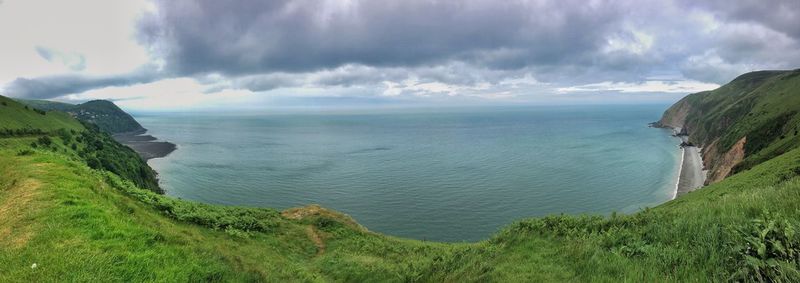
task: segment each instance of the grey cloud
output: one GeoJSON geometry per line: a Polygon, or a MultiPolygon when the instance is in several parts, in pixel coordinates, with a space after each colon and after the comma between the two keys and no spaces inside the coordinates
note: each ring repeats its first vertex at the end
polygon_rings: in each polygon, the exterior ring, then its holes
{"type": "Polygon", "coordinates": [[[121,75],[97,76],[90,76],[73,74],[49,76],[34,78],[18,78],[8,84],[4,90],[7,95],[18,98],[37,99],[47,99],[59,97],[66,95],[80,93],[93,89],[117,86],[125,86],[156,81],[159,77],[156,73],[148,70],[140,70],[135,72],[121,75]]]}
{"type": "Polygon", "coordinates": [[[581,62],[604,43],[604,37],[621,17],[621,9],[612,2],[558,1],[364,1],[341,2],[306,0],[260,1],[158,1],[158,12],[144,17],[140,24],[140,39],[165,58],[169,68],[181,74],[189,75],[213,72],[236,75],[270,72],[304,72],[355,64],[382,67],[401,67],[443,64],[453,60],[471,62],[493,68],[521,68],[532,64],[547,65],[581,62]]]}
{"type": "Polygon", "coordinates": [[[86,65],[86,61],[84,56],[80,54],[69,54],[48,48],[40,46],[36,46],[35,49],[37,53],[44,59],[50,62],[58,61],[74,71],[80,71],[85,69],[86,65]]]}
{"type": "Polygon", "coordinates": [[[800,39],[800,23],[797,22],[800,17],[800,1],[794,0],[739,0],[735,1],[725,0],[714,0],[698,1],[684,0],[685,4],[689,6],[693,6],[713,11],[727,21],[739,21],[762,24],[772,29],[786,34],[796,39],[800,39]]]}

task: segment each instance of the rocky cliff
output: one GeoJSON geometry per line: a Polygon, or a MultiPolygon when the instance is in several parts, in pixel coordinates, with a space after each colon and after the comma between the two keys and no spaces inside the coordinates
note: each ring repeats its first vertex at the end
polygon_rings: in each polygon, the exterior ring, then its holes
{"type": "Polygon", "coordinates": [[[800,137],[797,136],[800,119],[800,69],[791,71],[761,71],[744,74],[718,89],[688,95],[667,109],[662,117],[655,125],[660,127],[679,128],[689,135],[689,141],[703,148],[704,164],[708,172],[707,183],[717,182],[732,174],[748,169],[755,165],[781,154],[800,145],[800,137]]]}

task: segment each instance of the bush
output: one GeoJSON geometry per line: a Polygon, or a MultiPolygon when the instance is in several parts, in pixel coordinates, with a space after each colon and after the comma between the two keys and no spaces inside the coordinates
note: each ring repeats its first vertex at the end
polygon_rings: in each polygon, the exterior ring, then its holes
{"type": "Polygon", "coordinates": [[[795,224],[784,218],[765,211],[760,218],[752,221],[748,224],[736,228],[738,235],[738,244],[732,245],[738,253],[735,263],[736,270],[731,279],[738,281],[779,282],[800,282],[800,235],[795,224]]]}
{"type": "Polygon", "coordinates": [[[279,225],[284,221],[279,212],[273,209],[217,206],[174,199],[148,191],[136,188],[128,181],[124,181],[114,175],[106,173],[106,179],[108,184],[147,205],[151,206],[165,215],[177,220],[192,223],[217,230],[221,230],[232,236],[244,238],[248,237],[250,232],[275,232],[279,225]]]}
{"type": "Polygon", "coordinates": [[[90,123],[82,122],[87,131],[80,132],[80,134],[74,137],[69,133],[65,132],[61,133],[62,138],[74,139],[77,142],[82,144],[82,148],[77,145],[73,149],[83,148],[77,153],[81,158],[85,160],[88,166],[94,169],[104,169],[134,183],[139,187],[163,194],[163,190],[159,187],[156,174],[137,153],[128,147],[121,144],[116,141],[108,134],[102,131],[95,125],[90,123]]]}
{"type": "Polygon", "coordinates": [[[89,167],[93,169],[100,169],[101,167],[101,162],[96,158],[94,157],[90,157],[86,159],[86,162],[89,167]]]}
{"type": "Polygon", "coordinates": [[[42,136],[37,139],[37,141],[38,143],[44,146],[50,146],[52,143],[52,139],[48,136],[42,136]]]}
{"type": "Polygon", "coordinates": [[[26,150],[20,150],[17,154],[17,156],[24,156],[31,155],[35,152],[34,151],[29,149],[24,149],[26,150]]]}

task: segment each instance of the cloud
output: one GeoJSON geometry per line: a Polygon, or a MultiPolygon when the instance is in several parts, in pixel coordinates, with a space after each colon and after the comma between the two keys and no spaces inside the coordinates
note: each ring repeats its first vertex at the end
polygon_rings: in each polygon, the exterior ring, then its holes
{"type": "Polygon", "coordinates": [[[97,76],[92,76],[77,74],[69,74],[48,76],[33,78],[17,78],[5,86],[4,90],[6,94],[14,97],[32,99],[47,99],[61,97],[67,95],[80,93],[95,89],[117,86],[127,86],[151,82],[161,78],[158,73],[148,69],[141,69],[130,73],[117,75],[97,76]]]}
{"type": "Polygon", "coordinates": [[[86,68],[86,61],[84,56],[80,54],[76,53],[66,53],[52,49],[40,46],[36,46],[35,50],[41,57],[49,62],[57,61],[70,69],[74,71],[80,71],[86,68]]]}
{"type": "MultiPolygon", "coordinates": [[[[206,100],[226,92],[246,93],[271,97],[258,102],[298,101],[275,97],[337,97],[328,101],[349,101],[343,97],[374,98],[381,102],[414,99],[429,101],[464,101],[474,99],[518,101],[596,101],[604,99],[674,99],[685,93],[708,89],[725,83],[744,72],[761,69],[794,69],[800,66],[800,30],[796,23],[800,6],[795,0],[690,1],[686,0],[589,0],[440,1],[420,0],[281,0],[267,1],[155,0],[148,3],[132,0],[111,13],[92,12],[91,5],[114,5],[105,1],[60,5],[57,10],[71,11],[33,18],[39,5],[14,0],[7,2],[13,9],[0,9],[0,31],[12,35],[0,58],[15,67],[0,68],[0,79],[7,94],[34,98],[87,97],[80,94],[121,96],[124,88],[146,89],[165,88],[161,96],[188,97],[172,93],[177,79],[206,100]],[[30,26],[31,33],[15,33],[15,26],[30,26]],[[109,32],[102,23],[113,23],[109,32]]],[[[127,100],[153,100],[157,97],[124,95],[127,100]]]]}
{"type": "Polygon", "coordinates": [[[645,93],[649,92],[662,93],[692,93],[715,89],[721,85],[710,83],[706,83],[695,81],[667,81],[649,80],[635,83],[615,82],[609,82],[609,81],[591,84],[576,86],[558,88],[557,91],[561,93],[582,92],[605,92],[612,91],[622,93],[645,93]]]}
{"type": "Polygon", "coordinates": [[[605,43],[605,36],[622,16],[622,10],[612,2],[602,1],[451,1],[332,1],[300,0],[235,2],[178,0],[157,2],[157,11],[143,18],[140,24],[140,39],[167,61],[167,67],[180,74],[191,75],[213,72],[236,75],[270,72],[302,72],[331,69],[350,64],[378,67],[412,67],[460,61],[493,68],[513,69],[534,65],[578,64],[586,60],[605,43]]]}
{"type": "Polygon", "coordinates": [[[800,39],[800,27],[798,24],[798,18],[800,18],[800,2],[793,0],[739,0],[735,1],[725,0],[715,0],[697,1],[683,0],[684,4],[690,7],[696,7],[711,11],[718,15],[724,20],[735,22],[740,22],[755,23],[785,34],[796,39],[800,39]]]}

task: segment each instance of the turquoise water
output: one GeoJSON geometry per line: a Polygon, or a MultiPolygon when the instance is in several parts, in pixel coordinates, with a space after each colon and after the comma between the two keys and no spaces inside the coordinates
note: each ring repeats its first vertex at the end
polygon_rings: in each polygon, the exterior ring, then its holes
{"type": "Polygon", "coordinates": [[[136,117],[153,135],[177,144],[179,149],[166,158],[150,160],[150,164],[159,172],[162,185],[171,196],[208,203],[265,207],[281,209],[315,203],[347,213],[371,230],[397,236],[438,241],[474,241],[486,238],[503,226],[522,218],[558,214],[630,212],[667,201],[675,187],[679,158],[678,141],[665,130],[646,127],[647,123],[658,120],[666,105],[640,106],[581,106],[393,110],[382,113],[311,113],[247,115],[163,114],[136,117]]]}

